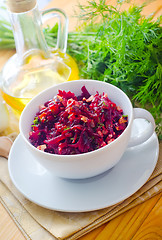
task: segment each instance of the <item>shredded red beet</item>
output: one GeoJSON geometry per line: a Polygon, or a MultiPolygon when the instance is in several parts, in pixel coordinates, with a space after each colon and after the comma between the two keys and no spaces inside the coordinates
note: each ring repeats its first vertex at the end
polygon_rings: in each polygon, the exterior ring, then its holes
{"type": "Polygon", "coordinates": [[[82,92],[80,96],[76,97],[74,93],[59,90],[57,96],[47,102],[42,106],[40,106],[40,111],[36,115],[33,122],[31,131],[29,135],[30,142],[36,147],[41,150],[49,153],[65,155],[78,154],[89,152],[105,146],[116,139],[124,130],[127,126],[128,122],[128,117],[123,114],[123,110],[109,99],[106,93],[100,94],[97,91],[94,96],[89,94],[84,85],[81,89],[82,92]]]}

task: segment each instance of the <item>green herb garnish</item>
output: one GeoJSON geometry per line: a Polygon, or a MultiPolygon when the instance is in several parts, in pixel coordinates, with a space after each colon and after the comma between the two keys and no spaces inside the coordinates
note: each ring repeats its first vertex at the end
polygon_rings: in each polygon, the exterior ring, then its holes
{"type": "Polygon", "coordinates": [[[67,127],[63,129],[65,130],[63,131],[71,129],[71,127],[67,127]]]}
{"type": "Polygon", "coordinates": [[[37,118],[36,116],[35,119],[33,121],[32,127],[37,125],[38,124],[39,124],[38,116],[37,118]]]}

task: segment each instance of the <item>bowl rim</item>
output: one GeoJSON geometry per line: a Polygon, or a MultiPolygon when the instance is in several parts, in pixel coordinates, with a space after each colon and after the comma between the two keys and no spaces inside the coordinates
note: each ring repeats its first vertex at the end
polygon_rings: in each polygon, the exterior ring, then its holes
{"type": "Polygon", "coordinates": [[[131,126],[131,124],[133,120],[133,107],[131,102],[128,96],[119,88],[109,83],[98,81],[100,80],[84,79],[78,79],[80,80],[75,80],[58,84],[50,87],[42,91],[31,99],[30,101],[25,107],[22,112],[20,117],[19,126],[20,134],[30,148],[37,153],[43,156],[48,156],[59,159],[59,161],[64,159],[73,158],[83,158],[86,154],[86,156],[96,154],[94,153],[105,151],[106,148],[110,148],[112,146],[118,141],[126,135],[126,133],[131,126]],[[47,92],[51,91],[53,88],[59,90],[59,87],[66,85],[71,84],[74,82],[79,82],[84,84],[87,81],[94,83],[92,82],[99,82],[97,83],[108,85],[116,89],[122,94],[124,95],[128,102],[130,106],[131,111],[130,114],[128,121],[128,124],[126,128],[118,138],[106,145],[100,148],[89,152],[71,155],[52,154],[47,152],[41,151],[31,144],[29,140],[25,135],[23,131],[23,119],[24,115],[28,108],[32,105],[35,100],[39,98],[47,92]]]}

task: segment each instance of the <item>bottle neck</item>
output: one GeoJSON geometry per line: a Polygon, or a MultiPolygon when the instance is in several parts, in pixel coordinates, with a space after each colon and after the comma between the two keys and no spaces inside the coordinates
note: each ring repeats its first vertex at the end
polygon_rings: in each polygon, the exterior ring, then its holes
{"type": "Polygon", "coordinates": [[[13,31],[18,59],[20,63],[23,63],[23,60],[28,56],[32,54],[41,52],[41,54],[43,54],[45,58],[49,57],[50,53],[49,53],[47,44],[43,34],[42,28],[41,15],[38,9],[37,4],[34,8],[26,12],[16,13],[10,11],[9,13],[13,30],[13,31]]]}

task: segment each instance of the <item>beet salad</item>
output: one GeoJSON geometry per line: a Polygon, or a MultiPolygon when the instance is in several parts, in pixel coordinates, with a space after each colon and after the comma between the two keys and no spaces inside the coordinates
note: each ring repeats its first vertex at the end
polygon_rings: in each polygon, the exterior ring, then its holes
{"type": "Polygon", "coordinates": [[[127,126],[128,122],[128,116],[123,115],[123,110],[109,99],[106,93],[99,94],[97,91],[95,95],[90,95],[84,85],[81,89],[81,95],[77,96],[73,93],[69,91],[68,92],[59,90],[57,95],[39,107],[40,109],[36,115],[32,124],[30,133],[29,134],[29,139],[32,145],[41,150],[53,154],[69,155],[90,152],[103,147],[110,143],[120,136],[121,134],[127,126]]]}

